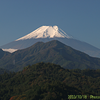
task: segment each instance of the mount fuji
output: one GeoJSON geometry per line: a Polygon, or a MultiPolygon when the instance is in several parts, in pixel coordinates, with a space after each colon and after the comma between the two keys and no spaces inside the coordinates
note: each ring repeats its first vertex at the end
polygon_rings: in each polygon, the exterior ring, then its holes
{"type": "Polygon", "coordinates": [[[12,53],[18,50],[23,49],[24,49],[31,46],[37,42],[47,42],[53,40],[57,40],[75,49],[83,52],[93,57],[100,57],[100,49],[97,48],[85,42],[83,42],[79,40],[74,39],[72,36],[70,36],[67,34],[61,29],[57,26],[42,26],[32,32],[14,41],[4,45],[0,47],[0,49],[1,47],[3,51],[7,51],[11,53],[12,53]]]}
{"type": "Polygon", "coordinates": [[[67,35],[62,29],[58,28],[58,26],[52,26],[54,27],[50,26],[43,26],[39,28],[25,36],[18,39],[16,41],[29,39],[34,38],[32,39],[45,38],[52,38],[56,37],[63,38],[69,38],[71,37],[67,35]]]}

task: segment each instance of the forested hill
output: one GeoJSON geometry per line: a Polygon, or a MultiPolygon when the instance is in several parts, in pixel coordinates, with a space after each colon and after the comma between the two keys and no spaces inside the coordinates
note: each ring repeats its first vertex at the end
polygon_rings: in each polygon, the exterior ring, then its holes
{"type": "Polygon", "coordinates": [[[95,58],[91,57],[88,55],[82,52],[76,50],[56,40],[52,40],[54,41],[46,42],[47,43],[39,42],[37,43],[28,48],[21,50],[19,50],[13,53],[10,53],[4,56],[0,59],[0,68],[2,68],[12,71],[17,71],[15,72],[22,70],[23,68],[24,67],[30,64],[30,65],[41,62],[48,62],[58,64],[62,66],[63,68],[72,69],[77,69],[75,68],[82,69],[89,69],[87,68],[94,69],[100,69],[100,60],[99,58],[95,58]]]}
{"type": "MultiPolygon", "coordinates": [[[[87,95],[89,99],[90,94],[91,95],[96,95],[96,96],[100,95],[100,74],[100,70],[78,70],[80,69],[71,70],[62,68],[61,66],[50,63],[46,63],[40,62],[42,63],[38,63],[31,66],[30,65],[26,67],[21,71],[16,73],[11,73],[9,74],[5,73],[2,75],[0,75],[0,100],[38,100],[68,100],[68,95],[87,95]]],[[[87,100],[89,100],[88,98],[87,100]]],[[[92,98],[91,100],[93,100],[92,98]]]]}

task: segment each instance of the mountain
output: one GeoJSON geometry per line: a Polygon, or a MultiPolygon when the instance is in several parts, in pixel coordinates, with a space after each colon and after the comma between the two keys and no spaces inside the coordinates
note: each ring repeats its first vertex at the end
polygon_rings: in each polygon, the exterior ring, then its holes
{"type": "Polygon", "coordinates": [[[20,49],[24,49],[31,46],[36,43],[39,42],[47,42],[53,40],[57,40],[69,46],[70,46],[75,49],[83,52],[93,57],[99,57],[100,59],[100,49],[97,48],[87,43],[83,42],[79,40],[74,39],[73,37],[66,34],[62,29],[58,28],[58,26],[42,26],[32,32],[12,42],[4,45],[0,47],[1,49],[2,47],[2,50],[11,52],[11,53],[16,51],[20,49]]]}
{"type": "Polygon", "coordinates": [[[5,51],[7,51],[8,48],[8,51],[13,52],[12,50],[16,49],[14,50],[16,51],[18,49],[23,49],[31,46],[35,43],[41,41],[39,42],[43,41],[41,42],[47,42],[48,40],[48,39],[63,38],[72,38],[66,34],[62,29],[58,28],[58,26],[52,26],[54,27],[50,26],[43,26],[39,28],[32,32],[27,35],[25,35],[25,36],[18,39],[14,41],[3,46],[0,47],[5,51]]]}
{"type": "Polygon", "coordinates": [[[10,73],[10,71],[5,69],[0,68],[0,75],[6,73],[10,73]]]}
{"type": "Polygon", "coordinates": [[[95,69],[100,69],[100,60],[99,58],[95,58],[91,57],[90,56],[86,54],[71,48],[72,47],[66,46],[66,45],[62,43],[57,40],[53,40],[45,43],[41,42],[38,42],[36,43],[30,47],[25,49],[19,50],[13,53],[9,53],[7,56],[3,56],[0,60],[0,68],[9,69],[7,70],[13,71],[17,71],[22,70],[24,66],[31,65],[35,63],[42,62],[40,61],[45,62],[49,62],[61,65],[62,67],[70,69],[77,69],[75,68],[84,69],[88,69],[86,68],[95,69]]]}
{"type": "Polygon", "coordinates": [[[7,52],[6,52],[1,49],[0,50],[0,59],[3,57],[8,55],[9,54],[11,53],[7,52]]]}
{"type": "MultiPolygon", "coordinates": [[[[46,63],[40,62],[42,63],[38,63],[31,66],[28,66],[24,67],[22,71],[16,73],[12,73],[8,74],[6,73],[2,75],[0,75],[0,100],[70,100],[68,99],[72,100],[71,97],[75,98],[76,100],[90,100],[89,98],[90,95],[93,95],[100,96],[100,90],[99,86],[100,80],[100,70],[78,70],[80,69],[73,70],[65,69],[58,65],[56,65],[52,63],[46,63]],[[88,73],[89,75],[89,76],[84,74],[84,73],[88,73]],[[93,75],[96,76],[98,76],[94,78],[93,75]],[[95,73],[90,73],[91,71],[95,73]],[[68,96],[69,95],[71,96],[68,96]],[[76,98],[75,97],[76,95],[76,98]]],[[[96,99],[91,99],[91,100],[95,100],[96,99]]]]}
{"type": "Polygon", "coordinates": [[[52,38],[56,37],[63,38],[69,38],[71,37],[67,35],[62,29],[58,28],[58,26],[52,26],[54,27],[50,26],[43,26],[39,28],[27,35],[16,40],[16,41],[29,39],[34,38],[32,39],[37,38],[35,39],[40,38],[52,38]]]}

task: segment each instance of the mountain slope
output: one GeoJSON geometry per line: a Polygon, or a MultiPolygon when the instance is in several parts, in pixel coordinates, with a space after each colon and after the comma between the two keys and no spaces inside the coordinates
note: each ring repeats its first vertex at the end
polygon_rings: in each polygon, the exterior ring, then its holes
{"type": "Polygon", "coordinates": [[[69,46],[70,46],[75,49],[83,52],[89,55],[95,57],[99,57],[100,59],[100,49],[97,48],[87,43],[77,40],[73,38],[67,34],[61,29],[57,26],[43,26],[41,27],[40,27],[32,32],[12,42],[4,45],[0,47],[1,48],[5,51],[11,52],[11,53],[18,50],[19,49],[24,49],[31,46],[36,43],[39,42],[47,42],[53,40],[57,40],[69,46]]]}
{"type": "Polygon", "coordinates": [[[60,37],[64,38],[66,37],[67,38],[71,38],[71,37],[67,35],[64,31],[59,28],[57,27],[59,26],[52,26],[54,27],[50,26],[43,26],[39,28],[25,36],[18,39],[16,41],[29,39],[34,38],[34,39],[37,38],[35,39],[40,38],[50,38],[59,37],[62,38],[60,37]]]}
{"type": "Polygon", "coordinates": [[[0,59],[3,57],[8,55],[9,54],[11,53],[6,52],[1,49],[0,50],[0,59]]]}
{"type": "Polygon", "coordinates": [[[0,60],[0,67],[3,68],[13,71],[15,71],[22,70],[24,66],[28,66],[26,65],[37,63],[42,61],[45,62],[49,62],[53,63],[58,64],[65,68],[73,69],[77,68],[82,69],[90,68],[91,69],[100,69],[100,59],[91,57],[86,54],[71,48],[72,47],[67,46],[64,44],[56,40],[55,40],[48,42],[44,43],[42,42],[38,42],[32,46],[28,48],[21,50],[19,50],[6,56],[1,59],[0,60]]]}
{"type": "Polygon", "coordinates": [[[6,73],[10,73],[8,70],[0,68],[0,75],[6,73]]]}
{"type": "MultiPolygon", "coordinates": [[[[96,78],[95,78],[91,76],[92,74],[89,76],[83,74],[86,72],[88,73],[90,70],[70,70],[62,68],[61,66],[50,63],[46,63],[40,62],[42,63],[38,63],[31,66],[23,67],[25,68],[21,71],[16,73],[5,74],[1,76],[0,74],[0,100],[38,100],[69,100],[68,97],[68,95],[87,95],[86,98],[83,99],[88,100],[90,99],[87,99],[87,96],[94,95],[98,96],[99,94],[100,96],[100,90],[99,86],[100,80],[99,74],[100,76],[100,70],[94,70],[94,74],[95,76],[97,71],[98,73],[98,74],[96,78]]],[[[76,99],[78,100],[78,98],[76,99]]],[[[80,99],[82,100],[82,98],[80,99]]]]}

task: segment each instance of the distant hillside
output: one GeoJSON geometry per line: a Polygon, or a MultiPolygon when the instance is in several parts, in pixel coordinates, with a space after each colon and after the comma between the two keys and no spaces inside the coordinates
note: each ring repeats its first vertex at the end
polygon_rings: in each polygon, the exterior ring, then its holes
{"type": "Polygon", "coordinates": [[[6,56],[11,53],[7,52],[6,52],[1,49],[0,50],[0,59],[4,56],[6,56]]]}
{"type": "Polygon", "coordinates": [[[22,70],[24,66],[31,65],[42,61],[45,62],[49,62],[61,65],[62,67],[70,69],[77,69],[75,68],[82,69],[88,69],[86,68],[95,69],[100,69],[100,60],[99,58],[95,58],[91,57],[86,54],[71,48],[72,47],[67,46],[64,44],[56,40],[55,40],[48,42],[44,43],[42,42],[38,42],[32,46],[28,48],[21,50],[19,50],[11,54],[9,53],[8,55],[4,56],[0,59],[0,67],[6,69],[10,70],[11,71],[17,71],[22,70]]]}
{"type": "MultiPolygon", "coordinates": [[[[68,95],[84,95],[88,96],[86,100],[90,100],[88,99],[90,95],[94,95],[99,96],[100,94],[100,90],[99,86],[100,80],[100,70],[93,70],[91,71],[94,71],[94,76],[92,76],[92,73],[88,75],[85,75],[85,73],[90,73],[91,70],[81,70],[78,69],[72,70],[62,68],[61,66],[50,63],[46,63],[40,62],[42,63],[33,64],[35,65],[25,67],[22,71],[15,73],[11,73],[9,74],[5,73],[4,75],[0,75],[0,100],[38,100],[69,100],[68,97],[68,95]],[[94,78],[95,74],[96,76],[96,78],[94,78]]],[[[77,98],[76,98],[77,100],[79,99],[77,98]]],[[[93,98],[92,100],[94,100],[93,98]]]]}
{"type": "MultiPolygon", "coordinates": [[[[0,50],[0,59],[1,59],[9,54],[11,53],[5,52],[1,49],[0,50]]],[[[6,72],[9,73],[9,71],[5,69],[1,68],[0,69],[0,74],[2,74],[6,72]]]]}
{"type": "Polygon", "coordinates": [[[6,71],[6,73],[10,73],[8,70],[0,68],[0,75],[5,73],[6,71]]]}

